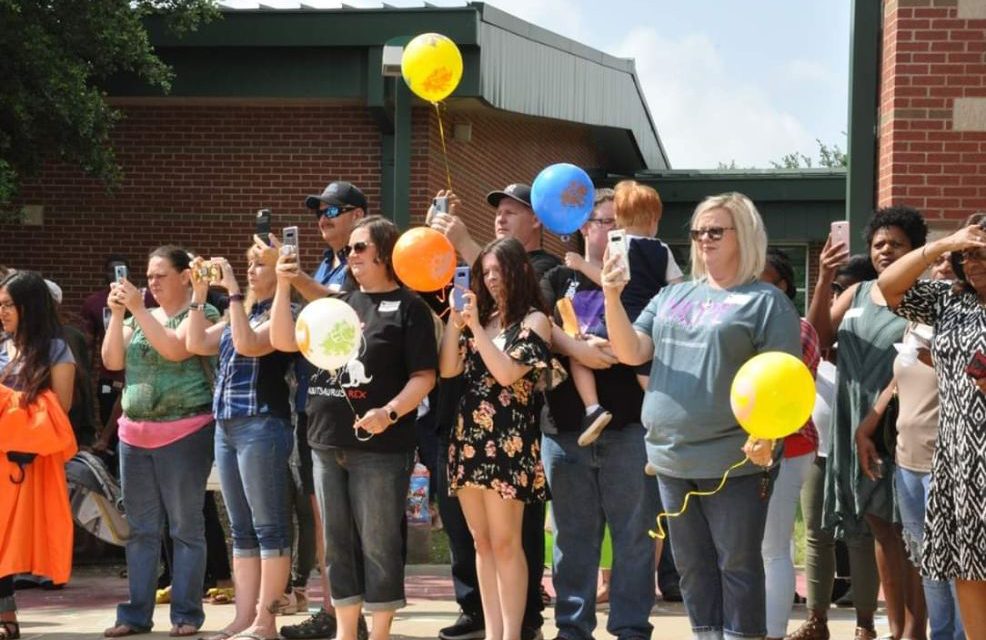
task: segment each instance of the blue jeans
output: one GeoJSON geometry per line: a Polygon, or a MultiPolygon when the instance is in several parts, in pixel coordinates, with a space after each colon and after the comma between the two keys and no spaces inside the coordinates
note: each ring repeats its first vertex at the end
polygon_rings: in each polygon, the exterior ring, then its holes
{"type": "Polygon", "coordinates": [[[127,625],[138,630],[150,630],[152,626],[163,528],[166,520],[174,546],[170,617],[172,624],[201,627],[205,617],[201,602],[206,563],[205,525],[203,512],[206,481],[212,466],[214,426],[210,425],[182,439],[160,448],[149,449],[131,446],[121,441],[119,449],[123,502],[131,532],[126,548],[130,601],[118,606],[116,623],[127,625]]]}
{"type": "Polygon", "coordinates": [[[646,457],[643,426],[630,424],[622,429],[604,430],[598,440],[588,447],[577,446],[578,433],[565,432],[543,436],[542,456],[552,496],[552,509],[555,525],[553,583],[557,593],[555,615],[559,636],[571,640],[591,640],[596,626],[596,603],[597,577],[604,526],[609,523],[613,544],[613,560],[607,630],[619,638],[649,638],[653,629],[648,618],[655,599],[654,566],[654,543],[647,531],[653,528],[658,510],[657,486],[643,473],[646,457]]]}
{"type": "MultiPolygon", "coordinates": [[[[897,466],[895,476],[895,490],[898,502],[905,543],[912,560],[916,566],[920,566],[920,556],[924,535],[925,512],[931,477],[929,473],[911,471],[897,466]]],[[[927,606],[932,640],[958,640],[965,637],[955,592],[954,583],[923,578],[923,588],[927,606]]]]}
{"type": "MultiPolygon", "coordinates": [[[[726,638],[760,638],[766,634],[765,601],[765,577],[761,551],[769,499],[761,496],[762,472],[750,475],[730,477],[720,492],[708,497],[692,497],[684,514],[667,520],[674,543],[672,551],[681,578],[680,586],[695,638],[699,640],[726,638]]],[[[663,505],[668,512],[679,511],[689,490],[712,491],[721,479],[681,479],[659,474],[658,481],[663,505]]]]}
{"type": "Polygon", "coordinates": [[[215,432],[215,454],[223,497],[229,515],[234,557],[260,557],[265,558],[291,555],[291,520],[288,508],[289,457],[293,446],[293,433],[289,420],[272,416],[253,416],[218,420],[215,432]]]}
{"type": "Polygon", "coordinates": [[[348,606],[363,603],[366,611],[394,611],[405,606],[403,544],[401,530],[414,456],[413,452],[384,453],[349,449],[313,450],[315,488],[324,527],[326,557],[333,604],[337,606],[348,606]]]}

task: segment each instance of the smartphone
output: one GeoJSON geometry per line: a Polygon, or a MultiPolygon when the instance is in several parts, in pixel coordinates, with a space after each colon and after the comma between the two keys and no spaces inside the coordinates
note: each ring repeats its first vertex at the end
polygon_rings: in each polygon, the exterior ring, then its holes
{"type": "Polygon", "coordinates": [[[974,354],[973,358],[965,370],[968,375],[976,380],[986,378],[986,354],[980,351],[974,354]]]}
{"type": "Polygon", "coordinates": [[[297,254],[298,252],[298,226],[290,226],[283,228],[282,235],[283,248],[292,247],[291,249],[287,249],[285,250],[297,254]]]}
{"type": "Polygon", "coordinates": [[[841,243],[848,251],[850,247],[849,236],[849,221],[835,221],[831,223],[831,237],[833,245],[839,243],[841,243]]]}
{"type": "Polygon", "coordinates": [[[449,209],[449,199],[445,195],[440,197],[435,197],[433,200],[433,207],[435,213],[448,213],[449,209]]]}
{"type": "Polygon", "coordinates": [[[456,311],[462,311],[464,307],[465,301],[464,291],[470,288],[470,267],[466,266],[456,267],[453,279],[453,288],[452,292],[453,302],[453,306],[456,311]]]}
{"type": "Polygon", "coordinates": [[[114,266],[114,277],[116,282],[119,283],[128,277],[128,273],[127,266],[122,264],[118,264],[114,266]]]}
{"type": "Polygon", "coordinates": [[[256,216],[256,222],[255,233],[266,242],[268,241],[268,236],[271,230],[271,217],[272,213],[270,209],[264,208],[257,211],[256,216]]]}
{"type": "Polygon", "coordinates": [[[628,242],[625,229],[613,229],[608,232],[608,248],[610,257],[617,255],[621,257],[622,265],[626,278],[629,279],[630,275],[628,257],[628,242]]]}

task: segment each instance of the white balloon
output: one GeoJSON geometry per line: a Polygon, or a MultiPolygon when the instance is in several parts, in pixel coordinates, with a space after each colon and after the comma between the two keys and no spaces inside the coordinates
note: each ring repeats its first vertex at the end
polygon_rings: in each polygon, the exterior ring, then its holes
{"type": "Polygon", "coordinates": [[[343,366],[358,355],[362,336],[361,323],[354,309],[343,301],[333,298],[323,298],[311,302],[302,310],[297,319],[295,331],[297,343],[302,354],[306,359],[317,367],[331,372],[343,366]]]}

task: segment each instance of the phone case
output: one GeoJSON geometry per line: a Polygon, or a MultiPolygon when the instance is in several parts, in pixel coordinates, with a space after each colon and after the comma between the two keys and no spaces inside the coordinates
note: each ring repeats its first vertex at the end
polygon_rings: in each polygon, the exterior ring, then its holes
{"type": "Polygon", "coordinates": [[[463,310],[465,299],[463,293],[463,289],[468,289],[470,285],[470,271],[468,267],[457,267],[455,273],[453,282],[454,286],[452,292],[454,308],[458,311],[463,310]]]}
{"type": "Polygon", "coordinates": [[[972,360],[966,368],[966,373],[971,377],[977,379],[986,378],[986,353],[980,352],[974,353],[974,355],[972,360]]]}

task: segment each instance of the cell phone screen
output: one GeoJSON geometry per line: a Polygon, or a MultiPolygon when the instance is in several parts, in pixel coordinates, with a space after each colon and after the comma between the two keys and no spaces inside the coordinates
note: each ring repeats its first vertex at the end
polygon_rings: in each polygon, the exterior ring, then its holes
{"type": "Polygon", "coordinates": [[[257,211],[256,220],[255,233],[266,241],[271,229],[271,219],[272,213],[270,209],[263,208],[257,211]]]}

